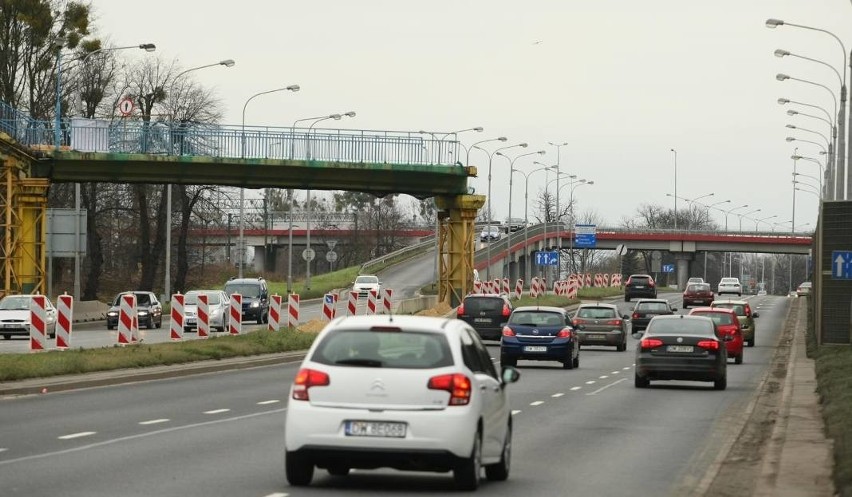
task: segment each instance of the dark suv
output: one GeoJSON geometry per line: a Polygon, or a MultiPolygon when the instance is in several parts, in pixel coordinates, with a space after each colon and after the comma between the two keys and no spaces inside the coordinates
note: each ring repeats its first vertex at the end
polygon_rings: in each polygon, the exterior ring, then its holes
{"type": "Polygon", "coordinates": [[[498,294],[471,294],[464,298],[463,302],[457,309],[457,318],[464,321],[474,328],[482,339],[501,340],[502,330],[513,310],[511,303],[506,297],[498,294]]]}
{"type": "Polygon", "coordinates": [[[254,319],[259,325],[268,321],[269,302],[269,291],[266,281],[261,277],[256,278],[233,278],[229,279],[224,288],[225,293],[229,296],[235,293],[242,296],[242,321],[246,322],[254,319]]]}
{"type": "Polygon", "coordinates": [[[625,302],[630,302],[632,298],[640,297],[647,298],[657,298],[657,290],[655,281],[650,275],[644,274],[634,274],[629,277],[625,285],[625,302]]]}

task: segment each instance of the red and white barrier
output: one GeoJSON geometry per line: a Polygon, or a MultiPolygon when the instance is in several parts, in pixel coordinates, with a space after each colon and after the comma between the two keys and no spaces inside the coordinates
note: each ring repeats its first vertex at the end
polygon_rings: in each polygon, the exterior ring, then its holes
{"type": "Polygon", "coordinates": [[[573,281],[569,281],[567,285],[567,289],[566,296],[570,299],[575,299],[578,297],[579,283],[575,280],[573,281]]]}
{"type": "Polygon", "coordinates": [[[210,334],[210,326],[209,319],[210,321],[209,306],[209,296],[204,293],[200,293],[197,297],[197,338],[202,339],[208,338],[210,334]]]}
{"type": "Polygon", "coordinates": [[[389,288],[383,288],[382,291],[383,295],[382,296],[382,313],[390,315],[392,312],[392,302],[393,290],[389,288]]]}
{"type": "Polygon", "coordinates": [[[57,318],[55,326],[56,346],[59,350],[64,350],[70,347],[70,339],[72,330],[73,316],[73,296],[65,294],[57,297],[57,318]]]}
{"type": "Polygon", "coordinates": [[[269,312],[267,322],[268,331],[278,331],[280,330],[282,310],[282,296],[276,294],[271,296],[269,312]]]}
{"type": "Polygon", "coordinates": [[[599,287],[603,286],[603,278],[602,274],[598,273],[594,275],[594,285],[595,287],[599,287]]]}
{"type": "Polygon", "coordinates": [[[328,293],[324,295],[323,302],[323,319],[328,321],[333,320],[336,316],[336,312],[337,294],[332,293],[328,293]]]}
{"type": "Polygon", "coordinates": [[[478,294],[479,294],[483,293],[483,285],[481,281],[477,280],[473,282],[473,293],[478,294]]]}
{"type": "Polygon", "coordinates": [[[183,339],[185,310],[184,312],[185,295],[177,293],[177,294],[172,295],[171,301],[171,311],[170,334],[171,340],[179,341],[183,339]]]}
{"type": "Polygon", "coordinates": [[[125,294],[121,296],[120,303],[118,325],[118,343],[121,345],[127,345],[134,342],[134,326],[137,322],[137,307],[135,294],[125,294]]]}
{"type": "Polygon", "coordinates": [[[347,310],[347,315],[352,316],[357,315],[357,309],[358,293],[354,292],[350,292],[349,294],[347,310]]]}
{"type": "Polygon", "coordinates": [[[539,278],[537,277],[533,277],[531,282],[530,289],[530,296],[533,298],[537,298],[539,295],[539,278]]]}
{"type": "Polygon", "coordinates": [[[608,273],[604,273],[603,275],[602,273],[603,282],[603,286],[607,287],[610,286],[610,276],[608,273]]]}
{"type": "Polygon", "coordinates": [[[523,295],[523,290],[524,280],[519,278],[516,282],[515,289],[515,298],[517,299],[521,299],[523,295]]]}
{"type": "Polygon", "coordinates": [[[242,331],[242,295],[235,293],[230,295],[229,306],[229,324],[228,326],[230,335],[239,335],[242,331]]]}
{"type": "Polygon", "coordinates": [[[622,278],[621,274],[612,274],[610,281],[610,286],[615,287],[621,286],[622,282],[622,278]]]}
{"type": "Polygon", "coordinates": [[[378,295],[378,291],[375,289],[371,289],[368,293],[367,307],[366,312],[367,315],[375,315],[377,306],[378,295]]]}
{"type": "Polygon", "coordinates": [[[593,282],[592,279],[592,275],[587,273],[586,275],[585,273],[585,279],[584,286],[587,287],[591,287],[593,282]]]}
{"type": "Polygon", "coordinates": [[[502,291],[501,293],[508,295],[511,293],[510,281],[509,278],[503,278],[502,283],[502,291]]]}
{"type": "Polygon", "coordinates": [[[489,293],[499,294],[500,292],[501,285],[501,281],[499,278],[495,278],[491,283],[491,292],[489,293]]]}
{"type": "Polygon", "coordinates": [[[34,295],[30,302],[30,351],[37,351],[44,350],[47,348],[46,327],[47,314],[46,309],[46,298],[42,295],[34,295]]]}
{"type": "Polygon", "coordinates": [[[294,330],[298,327],[300,310],[299,309],[300,298],[299,294],[293,294],[288,295],[288,327],[294,330]]]}

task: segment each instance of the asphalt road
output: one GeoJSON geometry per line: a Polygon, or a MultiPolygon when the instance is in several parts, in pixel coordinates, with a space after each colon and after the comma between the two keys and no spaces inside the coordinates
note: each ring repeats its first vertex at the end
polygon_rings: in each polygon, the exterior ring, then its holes
{"type": "MultiPolygon", "coordinates": [[[[289,488],[283,473],[283,424],[288,389],[298,367],[291,364],[51,394],[2,399],[3,427],[0,437],[0,477],[4,495],[123,496],[198,496],[221,495],[256,497],[294,495],[441,495],[454,490],[449,474],[402,473],[391,470],[357,471],[348,477],[332,477],[318,470],[311,488],[289,488]]],[[[737,432],[736,420],[741,418],[765,370],[789,304],[784,297],[751,297],[752,304],[759,312],[757,346],[746,350],[744,365],[729,364],[728,390],[714,391],[711,383],[661,382],[639,391],[632,384],[635,339],[631,339],[627,353],[604,348],[583,348],[579,369],[563,370],[558,363],[519,362],[522,379],[509,389],[515,421],[512,472],[508,482],[484,482],[479,492],[502,496],[537,495],[623,496],[628,495],[691,495],[708,466],[717,458],[719,448],[737,432]]],[[[491,357],[500,357],[496,344],[490,344],[491,357]]],[[[632,304],[618,302],[623,314],[632,304]]],[[[670,297],[679,306],[679,293],[670,297]]]]}

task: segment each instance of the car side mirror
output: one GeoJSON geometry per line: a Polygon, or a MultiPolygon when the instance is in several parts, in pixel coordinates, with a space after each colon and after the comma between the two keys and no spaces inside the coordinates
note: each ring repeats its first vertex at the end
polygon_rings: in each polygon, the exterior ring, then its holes
{"type": "Polygon", "coordinates": [[[624,315],[622,315],[622,319],[625,320],[630,320],[630,316],[626,314],[624,315]]]}
{"type": "Polygon", "coordinates": [[[517,382],[520,377],[520,373],[515,367],[511,366],[504,366],[502,369],[502,382],[504,385],[512,383],[517,382]]]}
{"type": "Polygon", "coordinates": [[[678,309],[675,307],[671,307],[671,311],[674,312],[676,312],[678,309]]]}
{"type": "Polygon", "coordinates": [[[757,312],[753,312],[752,315],[753,318],[757,318],[759,317],[759,313],[757,312]]]}
{"type": "Polygon", "coordinates": [[[641,339],[643,335],[643,333],[639,332],[635,332],[631,334],[634,339],[641,339]]]}

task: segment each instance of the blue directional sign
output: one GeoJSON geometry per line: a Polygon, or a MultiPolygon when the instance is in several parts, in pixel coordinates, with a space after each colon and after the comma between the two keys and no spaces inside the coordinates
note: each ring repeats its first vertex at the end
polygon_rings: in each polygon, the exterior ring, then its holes
{"type": "Polygon", "coordinates": [[[831,257],[832,279],[852,279],[852,251],[833,251],[831,257]]]}
{"type": "Polygon", "coordinates": [[[574,246],[578,248],[596,248],[596,225],[582,225],[578,224],[574,226],[574,246]]]}
{"type": "Polygon", "coordinates": [[[662,272],[665,273],[674,273],[675,271],[675,265],[673,264],[666,264],[662,265],[662,272]]]}
{"type": "Polygon", "coordinates": [[[535,253],[535,259],[536,265],[543,266],[557,266],[559,261],[559,256],[558,252],[554,251],[548,251],[542,252],[540,251],[535,253]]]}

